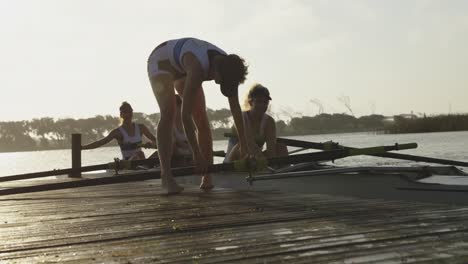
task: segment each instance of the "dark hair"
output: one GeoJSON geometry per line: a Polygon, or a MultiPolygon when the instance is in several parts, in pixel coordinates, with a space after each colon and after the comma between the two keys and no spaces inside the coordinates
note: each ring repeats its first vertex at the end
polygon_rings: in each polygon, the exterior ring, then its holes
{"type": "Polygon", "coordinates": [[[221,57],[218,62],[216,68],[221,77],[221,82],[220,84],[221,88],[221,92],[227,97],[231,97],[237,95],[238,91],[238,86],[245,81],[246,77],[248,73],[248,67],[245,63],[244,59],[234,54],[229,55],[221,57]]]}
{"type": "Polygon", "coordinates": [[[132,107],[131,106],[128,102],[124,101],[124,103],[123,101],[119,109],[120,111],[121,112],[122,112],[129,109],[129,110],[133,111],[132,107]]]}
{"type": "Polygon", "coordinates": [[[240,84],[244,82],[248,73],[248,67],[245,63],[244,59],[234,54],[229,54],[231,55],[223,56],[219,63],[217,67],[222,79],[222,82],[240,84]]]}
{"type": "Polygon", "coordinates": [[[176,101],[176,105],[179,106],[182,104],[182,99],[180,95],[176,94],[175,97],[176,101]]]}

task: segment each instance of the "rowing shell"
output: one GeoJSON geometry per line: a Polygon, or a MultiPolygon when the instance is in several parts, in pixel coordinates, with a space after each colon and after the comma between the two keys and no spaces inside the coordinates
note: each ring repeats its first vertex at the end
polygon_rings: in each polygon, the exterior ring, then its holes
{"type": "MultiPolygon", "coordinates": [[[[324,194],[350,196],[372,199],[399,200],[414,201],[463,205],[468,205],[468,174],[452,166],[391,167],[325,167],[317,168],[317,164],[301,164],[302,168],[296,171],[292,168],[286,172],[257,174],[253,176],[237,173],[217,173],[214,177],[214,186],[238,190],[273,190],[283,192],[310,194],[324,194]],[[451,182],[451,184],[441,184],[441,182],[451,182]],[[438,179],[437,184],[434,179],[438,179]],[[461,185],[456,183],[466,184],[461,185]]],[[[199,177],[182,177],[179,181],[183,184],[199,184],[199,177]]]]}

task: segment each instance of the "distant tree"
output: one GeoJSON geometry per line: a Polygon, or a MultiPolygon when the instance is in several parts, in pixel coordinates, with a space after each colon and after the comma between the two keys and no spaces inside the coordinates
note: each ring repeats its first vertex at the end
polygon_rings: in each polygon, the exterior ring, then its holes
{"type": "Polygon", "coordinates": [[[156,113],[148,115],[148,119],[151,124],[151,127],[156,128],[158,123],[159,123],[160,117],[160,113],[156,113]]]}
{"type": "Polygon", "coordinates": [[[287,125],[285,121],[281,120],[277,120],[276,123],[276,130],[278,135],[286,135],[287,131],[287,125]]]}
{"type": "Polygon", "coordinates": [[[151,118],[151,117],[143,113],[141,113],[136,112],[133,116],[134,122],[143,124],[147,127],[148,127],[150,131],[152,131],[156,129],[156,125],[154,121],[151,118]]]}
{"type": "Polygon", "coordinates": [[[468,115],[449,115],[427,116],[420,117],[415,117],[407,118],[403,116],[394,116],[394,122],[386,127],[386,133],[419,133],[428,132],[449,131],[453,131],[468,130],[468,115]]]}
{"type": "Polygon", "coordinates": [[[313,105],[317,106],[318,110],[317,116],[318,115],[319,115],[323,113],[324,113],[324,109],[323,105],[321,101],[317,99],[311,99],[309,100],[313,105]]]}
{"type": "Polygon", "coordinates": [[[30,127],[30,131],[33,135],[37,135],[40,138],[44,139],[54,130],[55,122],[53,118],[47,117],[46,117],[38,119],[34,119],[30,122],[28,122],[30,127]]]}
{"type": "Polygon", "coordinates": [[[232,125],[231,118],[232,120],[232,115],[230,110],[225,108],[217,110],[213,110],[209,108],[207,110],[207,115],[213,128],[226,128],[231,126],[232,125]]]}
{"type": "Polygon", "coordinates": [[[11,122],[4,122],[0,124],[0,152],[14,151],[27,150],[32,150],[36,149],[36,142],[30,135],[29,125],[27,121],[13,121],[11,122]]]}
{"type": "Polygon", "coordinates": [[[360,128],[369,129],[382,129],[384,126],[384,121],[385,117],[382,115],[378,115],[372,114],[374,115],[364,116],[358,118],[358,125],[360,128]]]}
{"type": "Polygon", "coordinates": [[[351,100],[349,96],[340,96],[342,97],[338,97],[338,99],[345,107],[351,114],[352,116],[356,116],[355,115],[352,109],[351,104],[351,100]]]}
{"type": "MultiPolygon", "coordinates": [[[[406,133],[448,131],[468,130],[468,115],[457,114],[431,116],[399,115],[393,117],[393,122],[389,122],[384,116],[375,114],[358,118],[347,114],[331,114],[323,113],[313,116],[297,116],[297,113],[287,112],[290,118],[289,122],[277,118],[276,122],[277,134],[282,136],[338,132],[365,131],[383,129],[388,133],[406,133]]],[[[22,121],[0,122],[0,152],[17,151],[26,151],[40,149],[70,148],[71,134],[81,132],[84,142],[94,141],[105,136],[113,129],[120,125],[120,117],[98,115],[92,118],[78,119],[66,118],[56,120],[50,117],[38,118],[28,121],[22,121]]],[[[218,139],[224,139],[224,133],[231,132],[232,116],[228,109],[221,109],[217,110],[207,109],[207,113],[213,130],[213,138],[218,139]]],[[[136,112],[134,116],[135,121],[155,129],[160,118],[160,114],[158,113],[148,115],[136,112]]],[[[115,141],[109,144],[116,144],[115,141]]]]}

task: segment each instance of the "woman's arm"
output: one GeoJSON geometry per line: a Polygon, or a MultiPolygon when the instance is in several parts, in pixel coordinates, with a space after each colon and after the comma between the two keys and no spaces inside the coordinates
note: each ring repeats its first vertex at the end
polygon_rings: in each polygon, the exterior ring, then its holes
{"type": "Polygon", "coordinates": [[[250,149],[247,143],[246,135],[244,125],[242,114],[242,113],[239,102],[238,95],[233,96],[228,98],[231,112],[233,116],[235,127],[236,128],[239,142],[240,152],[240,157],[243,158],[248,154],[250,154],[250,149]]]}
{"type": "Polygon", "coordinates": [[[82,150],[91,149],[97,148],[110,142],[111,140],[116,139],[117,131],[115,128],[114,130],[105,137],[101,139],[96,141],[82,146],[81,148],[82,150]]]}
{"type": "Polygon", "coordinates": [[[195,125],[193,119],[193,111],[195,106],[198,89],[202,89],[203,74],[203,70],[200,64],[193,54],[187,53],[189,54],[185,54],[183,59],[187,74],[185,81],[184,92],[182,103],[181,117],[185,133],[188,141],[191,147],[193,154],[194,158],[201,158],[202,156],[198,143],[195,132],[195,125]]]}
{"type": "Polygon", "coordinates": [[[144,136],[150,140],[154,148],[155,146],[156,148],[156,137],[149,131],[148,127],[147,127],[143,124],[139,124],[140,126],[140,130],[144,136]]]}

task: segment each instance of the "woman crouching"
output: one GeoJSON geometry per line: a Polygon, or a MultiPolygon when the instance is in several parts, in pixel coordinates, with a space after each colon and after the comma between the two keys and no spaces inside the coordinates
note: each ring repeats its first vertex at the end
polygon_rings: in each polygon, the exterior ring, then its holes
{"type": "MultiPolygon", "coordinates": [[[[245,111],[242,112],[245,132],[249,149],[257,156],[269,158],[273,157],[286,156],[288,155],[288,151],[286,145],[281,143],[277,143],[276,128],[275,121],[271,116],[266,113],[271,99],[270,94],[268,89],[260,84],[255,84],[250,89],[244,104],[245,111]],[[266,150],[262,150],[266,142],[266,150]]],[[[225,162],[229,162],[240,159],[239,146],[236,137],[230,137],[229,144],[225,160],[225,162]]]]}

